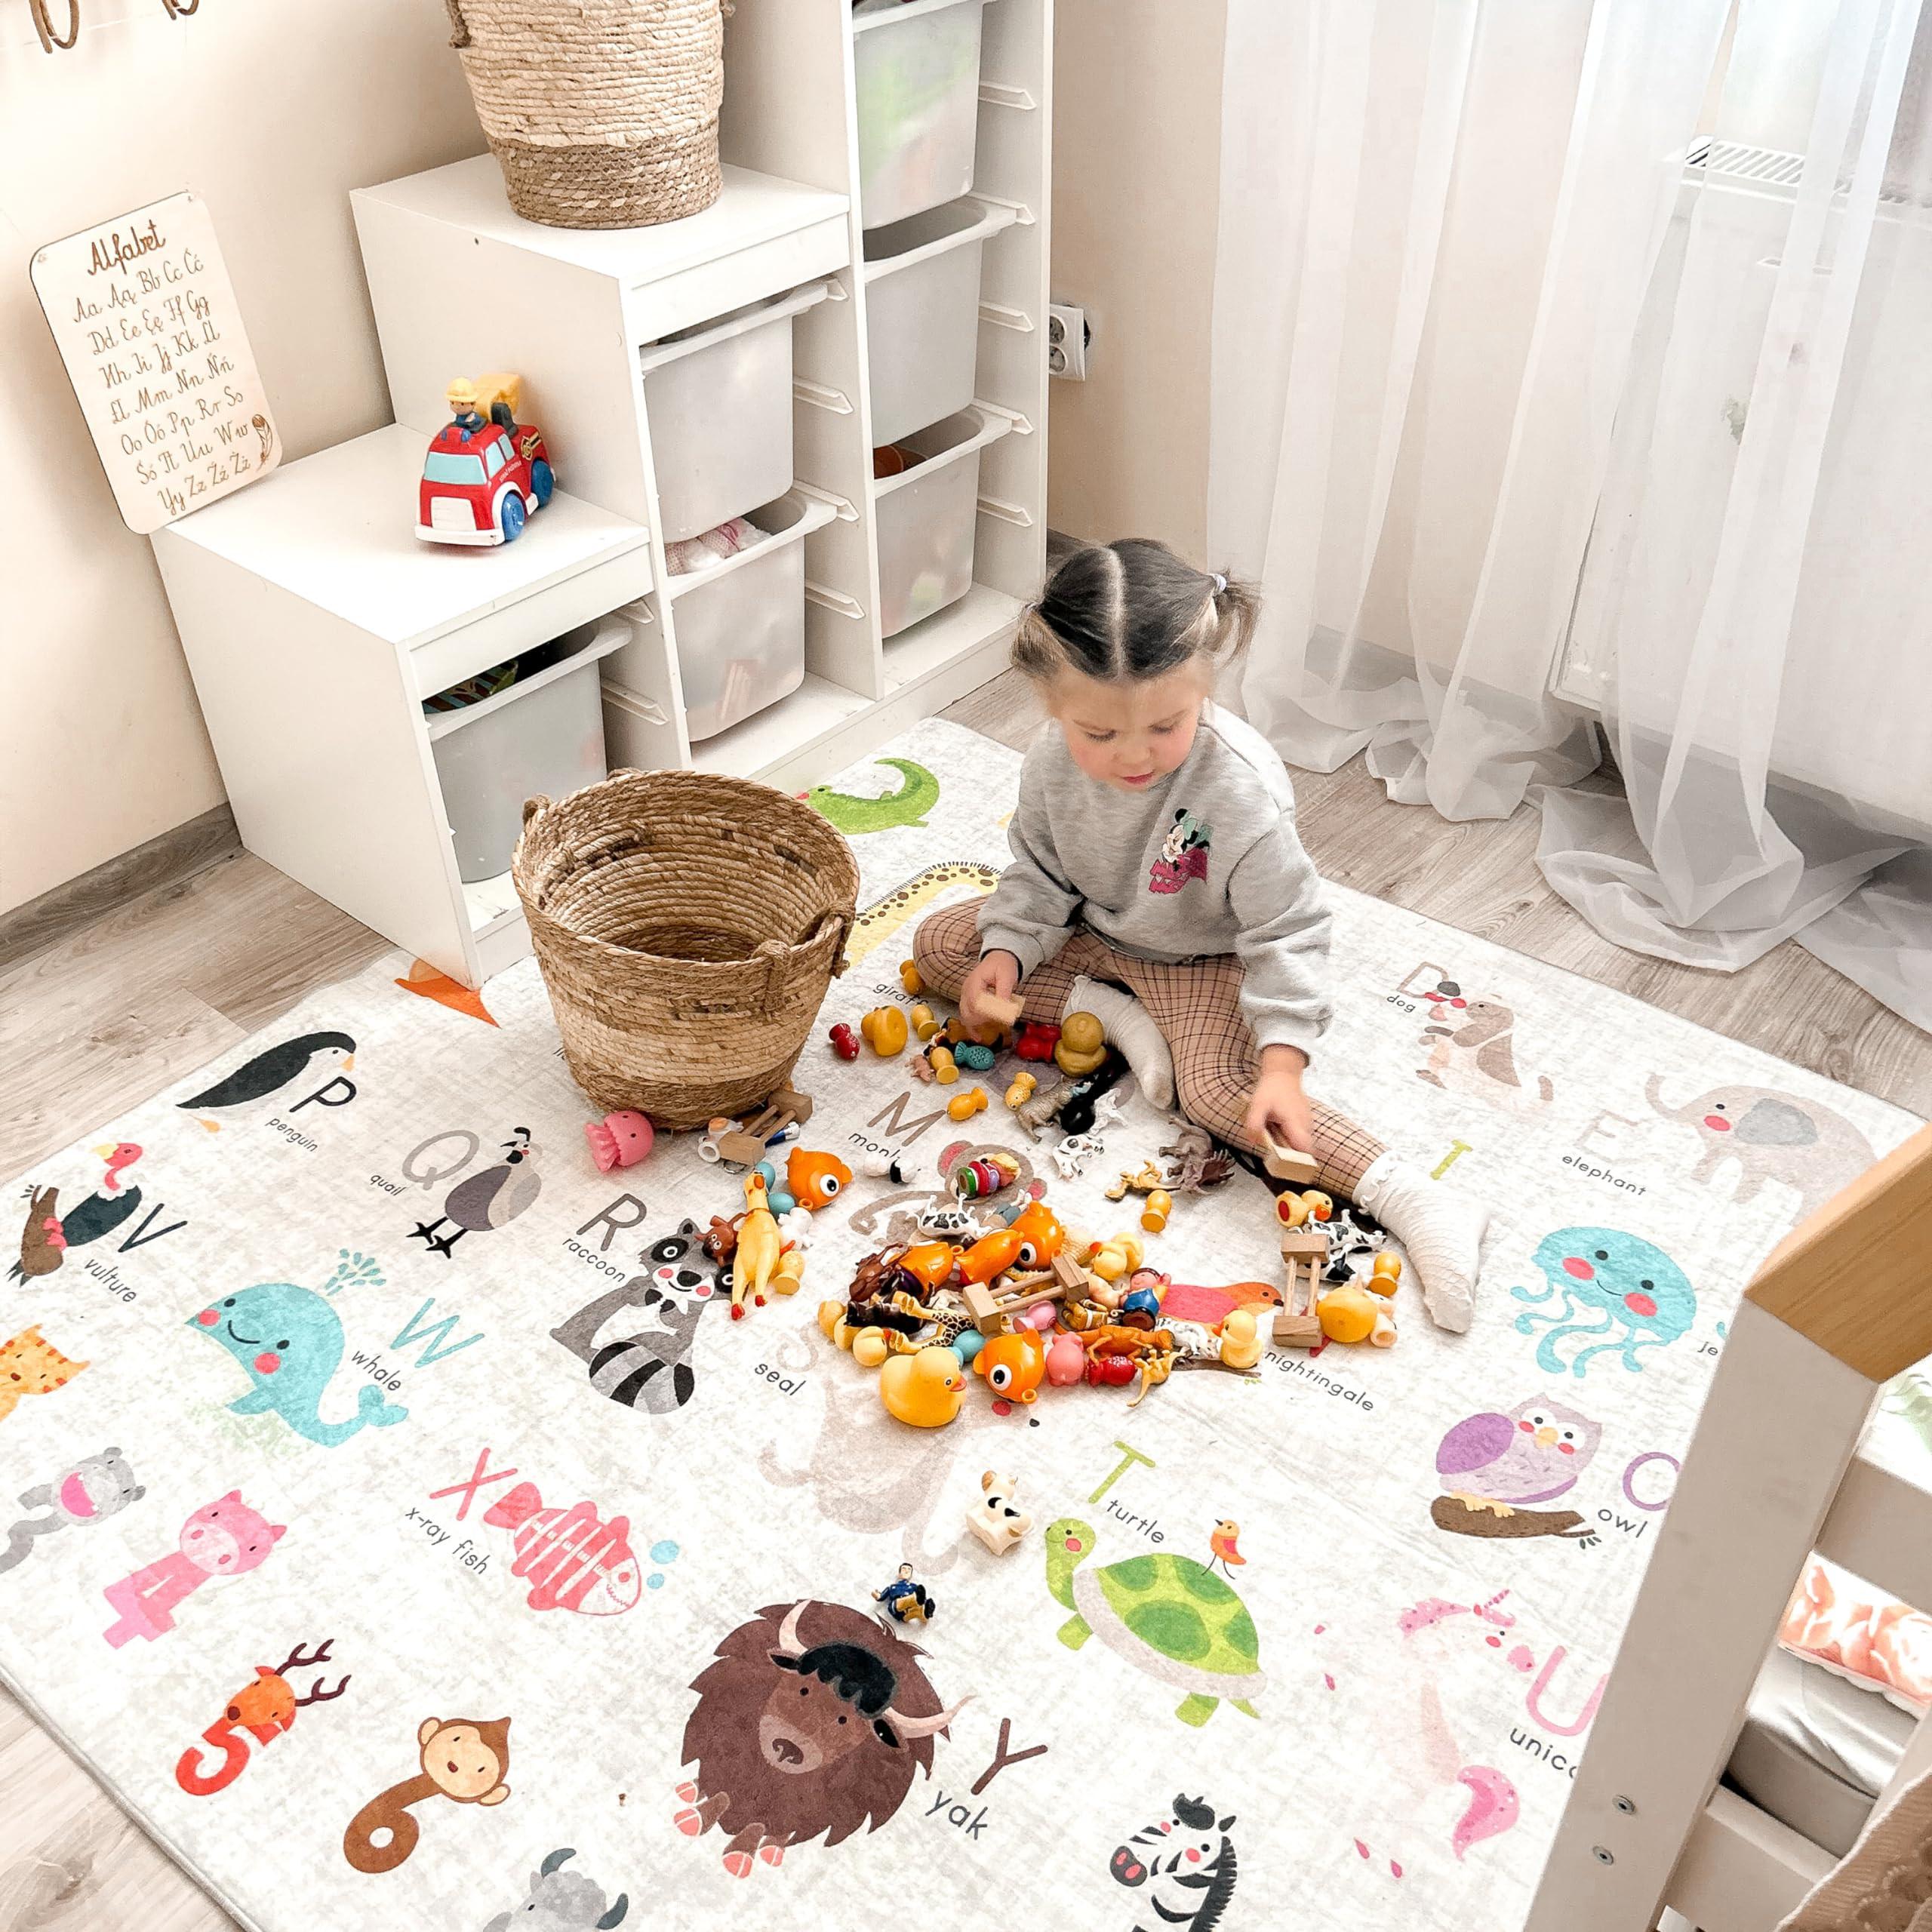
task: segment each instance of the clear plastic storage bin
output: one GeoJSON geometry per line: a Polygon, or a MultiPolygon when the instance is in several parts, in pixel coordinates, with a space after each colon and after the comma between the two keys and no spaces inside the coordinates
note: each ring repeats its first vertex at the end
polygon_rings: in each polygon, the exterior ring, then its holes
{"type": "Polygon", "coordinates": [[[638,355],[665,543],[696,536],[784,493],[793,482],[792,318],[832,294],[832,284],[819,281],[781,299],[742,309],[679,338],[648,345],[638,355]]]}
{"type": "Polygon", "coordinates": [[[853,14],[861,220],[866,228],[884,226],[959,197],[974,183],[983,0],[863,0],[853,14]]]}
{"type": "Polygon", "coordinates": [[[464,709],[427,715],[425,719],[462,882],[488,879],[507,871],[521,826],[523,804],[529,796],[562,796],[607,777],[598,663],[628,641],[629,627],[614,616],[565,634],[566,656],[541,672],[464,709]]]}
{"type": "Polygon", "coordinates": [[[884,445],[965,408],[974,398],[983,248],[986,238],[1014,223],[1015,211],[968,201],[926,211],[882,229],[868,232],[864,245],[873,442],[884,445]]]}
{"type": "Polygon", "coordinates": [[[926,459],[897,475],[872,484],[878,534],[881,632],[888,638],[964,596],[973,583],[980,451],[1013,427],[1011,417],[977,407],[899,439],[900,446],[926,459]]]}

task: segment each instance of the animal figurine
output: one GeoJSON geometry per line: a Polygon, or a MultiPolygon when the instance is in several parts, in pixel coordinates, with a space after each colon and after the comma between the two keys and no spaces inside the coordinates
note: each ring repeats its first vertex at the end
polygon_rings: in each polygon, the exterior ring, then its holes
{"type": "Polygon", "coordinates": [[[1057,1079],[1038,1091],[1014,1110],[1018,1121],[1033,1137],[1051,1122],[1072,1084],[1063,1079],[1057,1079]]]}
{"type": "Polygon", "coordinates": [[[1043,1062],[1054,1058],[1061,1031],[1057,1024],[1038,1022],[1027,1022],[1021,1026],[1014,1051],[1017,1057],[1028,1061],[1043,1062]]]}
{"type": "Polygon", "coordinates": [[[420,1827],[411,1807],[439,1795],[460,1804],[491,1807],[503,1803],[511,1794],[506,1780],[509,1758],[507,1736],[511,1719],[440,1721],[432,1717],[424,1720],[417,1731],[421,1772],[386,1789],[359,1810],[343,1832],[343,1854],[355,1871],[376,1875],[395,1870],[408,1860],[420,1842],[420,1827]]]}
{"type": "Polygon", "coordinates": [[[1052,1056],[1062,1072],[1076,1079],[1092,1073],[1101,1066],[1107,1046],[1104,1028],[1098,1017],[1084,1011],[1066,1015],[1061,1023],[1058,1038],[1052,1056]]]}
{"type": "Polygon", "coordinates": [[[963,1122],[968,1120],[989,1106],[988,1097],[983,1089],[976,1085],[968,1092],[958,1096],[948,1103],[947,1112],[954,1121],[963,1122]]]}
{"type": "Polygon", "coordinates": [[[1084,1266],[1105,1281],[1113,1281],[1140,1268],[1145,1259],[1145,1251],[1137,1235],[1124,1232],[1095,1246],[1081,1258],[1084,1266]]]}
{"type": "Polygon", "coordinates": [[[1393,1324],[1383,1300],[1354,1281],[1322,1295],[1315,1305],[1315,1314],[1323,1333],[1331,1342],[1354,1343],[1366,1340],[1379,1347],[1391,1346],[1396,1337],[1393,1324]]]}
{"type": "Polygon", "coordinates": [[[991,1069],[997,1057],[992,1048],[974,1041],[965,1041],[957,1044],[952,1049],[955,1063],[959,1066],[975,1072],[983,1072],[991,1069]]]}
{"type": "Polygon", "coordinates": [[[594,1161],[600,1174],[637,1165],[652,1152],[655,1133],[647,1116],[633,1109],[620,1109],[607,1114],[601,1121],[586,1123],[583,1131],[594,1161]]]}
{"type": "Polygon", "coordinates": [[[747,1211],[739,1231],[731,1292],[732,1319],[743,1319],[745,1295],[749,1291],[756,1306],[762,1306],[783,1249],[783,1239],[770,1207],[762,1177],[754,1173],[747,1176],[743,1183],[747,1211]]]}
{"type": "Polygon", "coordinates": [[[1111,1201],[1120,1201],[1130,1192],[1147,1196],[1164,1187],[1165,1177],[1161,1170],[1152,1161],[1147,1161],[1135,1170],[1122,1171],[1106,1191],[1106,1198],[1111,1201]]]}
{"type": "Polygon", "coordinates": [[[897,1154],[876,1150],[863,1155],[860,1170],[869,1177],[885,1179],[900,1186],[910,1186],[920,1169],[917,1157],[903,1152],[897,1154]]]}
{"type": "Polygon", "coordinates": [[[899,971],[902,986],[909,996],[916,997],[925,990],[923,977],[915,961],[909,958],[902,962],[899,971]]]}
{"type": "Polygon", "coordinates": [[[1045,1374],[1046,1348],[1037,1331],[1020,1326],[1011,1333],[987,1337],[973,1360],[973,1371],[985,1380],[994,1396],[1029,1404],[1034,1402],[1045,1374]]]}
{"type": "Polygon", "coordinates": [[[1334,1214],[1332,1198],[1319,1190],[1309,1189],[1301,1192],[1284,1192],[1275,1198],[1274,1206],[1278,1220],[1284,1227],[1294,1229],[1303,1228],[1309,1221],[1327,1223],[1334,1214]]]}
{"type": "Polygon", "coordinates": [[[620,1892],[607,1908],[603,1890],[584,1873],[560,1869],[577,1854],[574,1847],[565,1847],[552,1850],[530,1877],[528,1896],[513,1910],[499,1913],[484,1927],[484,1932],[611,1932],[626,1918],[629,1895],[620,1892]]]}
{"type": "Polygon", "coordinates": [[[1236,1171],[1234,1159],[1203,1130],[1191,1123],[1184,1123],[1174,1141],[1158,1150],[1166,1169],[1163,1183],[1172,1193],[1207,1192],[1225,1183],[1236,1171]]]}
{"type": "Polygon", "coordinates": [[[909,1355],[895,1355],[884,1362],[880,1371],[879,1392],[882,1404],[895,1419],[916,1427],[936,1429],[954,1421],[963,1402],[966,1377],[958,1359],[949,1348],[930,1345],[909,1355]]]}
{"type": "Polygon", "coordinates": [[[1016,1073],[1004,1095],[1005,1103],[1009,1109],[1016,1111],[1033,1096],[1038,1084],[1038,1077],[1029,1070],[1022,1069],[1016,1073]]]}
{"type": "Polygon", "coordinates": [[[1104,1144],[1097,1136],[1084,1134],[1068,1134],[1051,1149],[1051,1158],[1063,1180],[1078,1178],[1089,1162],[1104,1153],[1104,1144]]]}
{"type": "Polygon", "coordinates": [[[830,1028],[828,1037],[833,1050],[841,1059],[849,1062],[858,1059],[861,1050],[860,1043],[849,1024],[842,1022],[835,1023],[830,1028]]]}
{"type": "Polygon", "coordinates": [[[1095,1131],[1101,1118],[1103,1100],[1131,1071],[1130,1062],[1117,1050],[1109,1046],[1103,1048],[1100,1063],[1091,1071],[1075,1079],[1061,1094],[1056,1117],[1063,1134],[1084,1134],[1095,1131]]]}
{"type": "Polygon", "coordinates": [[[1265,1351],[1254,1313],[1244,1308],[1231,1311],[1217,1326],[1220,1359],[1225,1366],[1236,1371],[1247,1371],[1257,1367],[1265,1351]]]}
{"type": "Polygon", "coordinates": [[[1084,1373],[1086,1358],[1078,1334],[1069,1331],[1057,1334],[1048,1345],[1045,1365],[1045,1379],[1054,1387],[1065,1387],[1078,1383],[1084,1373]]]}
{"type": "Polygon", "coordinates": [[[928,1623],[936,1614],[937,1604],[924,1586],[913,1580],[912,1563],[905,1561],[900,1565],[894,1582],[872,1593],[873,1600],[882,1605],[882,1614],[897,1623],[928,1623]]]}
{"type": "Polygon", "coordinates": [[[878,1057],[890,1057],[897,1055],[906,1046],[908,1037],[907,1017],[901,1009],[892,1007],[879,1007],[867,1013],[860,1023],[860,1033],[878,1057]]]}
{"type": "Polygon", "coordinates": [[[1004,1555],[1024,1540],[1033,1524],[1032,1515],[1016,1508],[1012,1500],[1017,1485],[1016,1478],[988,1470],[982,1473],[980,1497],[968,1505],[965,1514],[968,1529],[995,1556],[1004,1555]]]}
{"type": "Polygon", "coordinates": [[[526,1211],[537,1200],[543,1184],[529,1129],[518,1127],[503,1145],[503,1161],[466,1177],[454,1186],[444,1200],[442,1214],[432,1223],[417,1223],[411,1237],[424,1239],[426,1249],[451,1259],[454,1245],[467,1232],[500,1229],[526,1211]],[[448,1222],[451,1232],[439,1237],[435,1232],[448,1222]]]}
{"type": "Polygon", "coordinates": [[[1066,1241],[1066,1230],[1044,1201],[1035,1200],[1011,1224],[1011,1232],[1020,1238],[1020,1244],[1011,1265],[1026,1271],[1051,1266],[1066,1241]]]}
{"type": "Polygon", "coordinates": [[[853,1179],[852,1171],[842,1160],[831,1154],[808,1150],[795,1147],[788,1158],[786,1174],[789,1192],[798,1206],[815,1213],[829,1204],[853,1179]]]}

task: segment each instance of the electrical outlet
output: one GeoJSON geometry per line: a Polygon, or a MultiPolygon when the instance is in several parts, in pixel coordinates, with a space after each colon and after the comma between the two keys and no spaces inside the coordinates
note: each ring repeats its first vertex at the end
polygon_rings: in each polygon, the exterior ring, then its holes
{"type": "Polygon", "coordinates": [[[1048,325],[1048,366],[1051,376],[1078,382],[1086,379],[1088,352],[1093,334],[1083,307],[1055,303],[1049,305],[1048,325]]]}

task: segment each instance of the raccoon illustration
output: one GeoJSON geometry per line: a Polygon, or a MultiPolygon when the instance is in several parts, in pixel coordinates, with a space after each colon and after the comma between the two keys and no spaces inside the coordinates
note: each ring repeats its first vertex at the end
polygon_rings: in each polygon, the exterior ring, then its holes
{"type": "Polygon", "coordinates": [[[551,1332],[553,1339],[587,1364],[591,1384],[599,1393],[621,1405],[658,1414],[669,1414],[689,1403],[695,1387],[695,1371],[688,1358],[699,1319],[706,1307],[728,1293],[729,1277],[700,1246],[703,1231],[688,1218],[675,1232],[651,1244],[643,1257],[648,1270],[601,1296],[551,1332]],[[598,1336],[612,1318],[626,1309],[651,1312],[656,1324],[599,1345],[598,1336]]]}

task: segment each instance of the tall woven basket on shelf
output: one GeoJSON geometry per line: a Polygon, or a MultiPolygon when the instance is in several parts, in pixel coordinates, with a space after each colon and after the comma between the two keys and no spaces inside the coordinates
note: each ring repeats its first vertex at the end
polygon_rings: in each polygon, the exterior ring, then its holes
{"type": "Polygon", "coordinates": [[[512,208],[529,220],[566,228],[613,228],[654,224],[693,214],[712,205],[721,191],[717,128],[723,88],[723,0],[447,0],[454,35],[482,127],[501,168],[512,208]]]}
{"type": "Polygon", "coordinates": [[[756,1108],[786,1081],[835,973],[842,972],[860,881],[845,839],[820,815],[784,793],[752,782],[694,771],[624,772],[557,801],[530,800],[512,869],[572,1073],[596,1108],[638,1109],[663,1129],[686,1130],[756,1108]]]}

